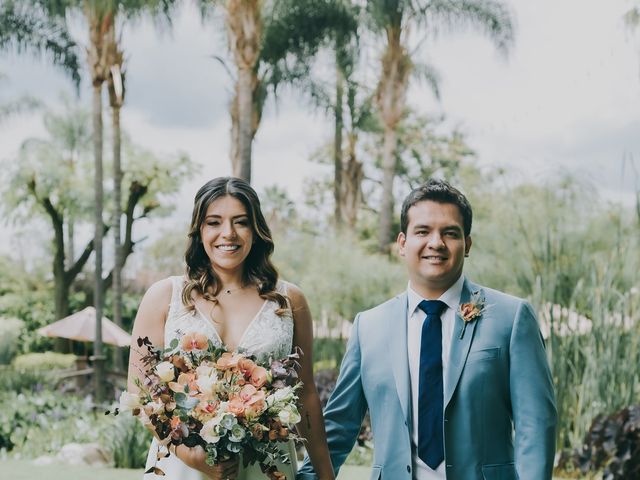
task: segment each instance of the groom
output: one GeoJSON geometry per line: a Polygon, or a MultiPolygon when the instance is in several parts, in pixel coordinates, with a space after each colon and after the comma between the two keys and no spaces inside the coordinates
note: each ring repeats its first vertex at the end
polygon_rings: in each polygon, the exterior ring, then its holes
{"type": "MultiPolygon", "coordinates": [[[[539,328],[532,307],[523,300],[474,284],[463,276],[463,263],[471,248],[472,209],[464,195],[444,181],[430,180],[409,194],[402,206],[401,229],[396,242],[409,274],[407,291],[370,310],[356,316],[337,384],[324,412],[329,447],[334,468],[338,470],[353,447],[366,411],[370,412],[375,447],[371,479],[398,480],[551,480],[555,446],[556,412],[552,381],[539,328]]],[[[297,480],[311,480],[317,478],[307,458],[297,476],[297,480]]]]}

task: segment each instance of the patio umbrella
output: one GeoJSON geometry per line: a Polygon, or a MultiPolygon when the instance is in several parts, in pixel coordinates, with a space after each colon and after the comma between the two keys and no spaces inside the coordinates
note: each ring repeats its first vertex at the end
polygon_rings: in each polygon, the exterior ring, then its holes
{"type": "MultiPolygon", "coordinates": [[[[45,336],[66,338],[79,341],[95,341],[96,321],[96,312],[94,306],[89,306],[82,310],[62,319],[37,330],[38,333],[45,336]]],[[[105,317],[102,317],[102,342],[121,347],[130,345],[131,337],[127,332],[105,317]]]]}

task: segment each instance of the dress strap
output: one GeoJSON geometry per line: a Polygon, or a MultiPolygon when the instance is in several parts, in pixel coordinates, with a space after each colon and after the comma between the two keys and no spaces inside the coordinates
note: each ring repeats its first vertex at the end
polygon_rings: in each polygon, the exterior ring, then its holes
{"type": "Polygon", "coordinates": [[[275,290],[279,293],[286,296],[288,290],[287,286],[287,282],[283,280],[278,280],[276,284],[276,286],[275,290]]]}
{"type": "Polygon", "coordinates": [[[182,299],[182,291],[184,284],[184,276],[172,276],[168,278],[170,278],[172,285],[172,291],[171,300],[169,306],[168,316],[167,320],[171,319],[170,318],[183,310],[182,299]]]}

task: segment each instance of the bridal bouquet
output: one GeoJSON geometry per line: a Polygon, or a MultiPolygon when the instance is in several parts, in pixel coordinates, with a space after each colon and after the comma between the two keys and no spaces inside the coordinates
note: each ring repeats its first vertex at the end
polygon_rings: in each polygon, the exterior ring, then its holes
{"type": "MultiPolygon", "coordinates": [[[[156,349],[146,337],[138,340],[139,347],[148,349],[142,360],[145,368],[143,381],[138,381],[139,393],[123,392],[120,399],[120,408],[115,410],[130,411],[167,444],[192,446],[201,445],[207,453],[207,464],[212,464],[237,458],[241,451],[244,465],[259,463],[262,470],[270,479],[278,480],[286,478],[277,470],[276,462],[289,463],[288,455],[278,448],[278,443],[297,437],[292,429],[301,419],[296,405],[298,398],[296,392],[300,385],[297,374],[299,351],[285,358],[261,365],[252,356],[215,347],[204,334],[190,333],[174,340],[164,352],[156,349]]],[[[152,467],[148,472],[163,473],[156,467],[152,467]]]]}

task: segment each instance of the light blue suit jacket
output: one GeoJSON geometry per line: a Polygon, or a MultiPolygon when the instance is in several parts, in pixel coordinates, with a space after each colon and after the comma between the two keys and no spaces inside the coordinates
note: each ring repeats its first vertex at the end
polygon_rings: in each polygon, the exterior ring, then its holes
{"type": "MultiPolygon", "coordinates": [[[[555,433],[557,418],[552,381],[538,324],[531,306],[523,300],[464,281],[460,303],[467,303],[474,292],[485,298],[486,310],[480,317],[468,323],[462,337],[464,321],[456,314],[444,395],[444,437],[447,480],[551,480],[555,446],[555,433]]],[[[335,389],[324,412],[330,454],[336,474],[354,445],[365,413],[369,409],[374,440],[374,456],[371,480],[412,480],[412,407],[407,351],[407,294],[403,294],[356,316],[335,389]]],[[[317,479],[308,457],[298,473],[297,480],[317,479]]]]}

